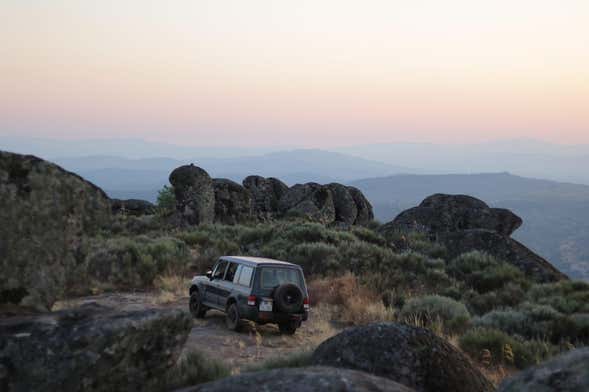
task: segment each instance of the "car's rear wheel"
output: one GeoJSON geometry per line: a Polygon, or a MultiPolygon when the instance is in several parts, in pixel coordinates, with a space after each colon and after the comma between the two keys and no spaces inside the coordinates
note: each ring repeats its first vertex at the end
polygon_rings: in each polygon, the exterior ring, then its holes
{"type": "Polygon", "coordinates": [[[204,318],[205,315],[207,310],[201,301],[200,295],[197,289],[191,293],[189,302],[189,306],[191,314],[196,318],[204,318]]]}
{"type": "Polygon", "coordinates": [[[230,304],[226,312],[226,324],[228,329],[234,331],[238,331],[240,326],[240,317],[237,306],[235,303],[231,303],[233,304],[230,304]]]}
{"type": "Polygon", "coordinates": [[[290,322],[279,323],[279,328],[281,333],[291,335],[295,334],[296,331],[298,327],[298,323],[294,321],[290,321],[290,322]]]}

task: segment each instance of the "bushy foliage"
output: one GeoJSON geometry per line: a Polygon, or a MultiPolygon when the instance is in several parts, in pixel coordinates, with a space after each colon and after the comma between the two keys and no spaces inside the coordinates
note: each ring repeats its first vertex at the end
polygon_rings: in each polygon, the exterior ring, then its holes
{"type": "Polygon", "coordinates": [[[406,302],[401,311],[400,317],[406,321],[414,318],[418,318],[426,325],[431,322],[438,321],[442,322],[446,332],[451,333],[459,333],[464,331],[468,325],[471,317],[465,305],[451,298],[435,295],[431,295],[418,298],[412,298],[406,302]]]}
{"type": "Polygon", "coordinates": [[[254,365],[247,368],[246,367],[246,371],[257,371],[270,370],[280,368],[293,368],[300,367],[311,366],[311,360],[313,351],[303,351],[291,353],[285,356],[270,358],[266,360],[259,364],[254,365]]]}
{"type": "Polygon", "coordinates": [[[172,213],[176,210],[176,199],[173,187],[171,186],[165,185],[162,189],[158,191],[158,194],[156,204],[158,208],[158,213],[164,215],[168,215],[172,213]]]}

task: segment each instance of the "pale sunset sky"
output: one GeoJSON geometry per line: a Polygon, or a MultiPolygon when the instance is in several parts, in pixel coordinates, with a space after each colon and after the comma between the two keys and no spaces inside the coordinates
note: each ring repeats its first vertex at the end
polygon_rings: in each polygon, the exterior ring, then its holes
{"type": "Polygon", "coordinates": [[[355,0],[173,0],[161,1],[139,0],[0,0],[0,137],[20,135],[43,138],[138,138],[196,145],[266,146],[284,144],[319,147],[403,141],[470,142],[516,138],[532,138],[562,143],[589,143],[589,0],[355,0]]]}

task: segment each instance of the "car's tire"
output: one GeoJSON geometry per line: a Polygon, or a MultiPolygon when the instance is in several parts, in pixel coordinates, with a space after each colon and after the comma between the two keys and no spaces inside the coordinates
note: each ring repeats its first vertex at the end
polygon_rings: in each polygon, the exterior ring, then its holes
{"type": "Polygon", "coordinates": [[[240,321],[240,317],[237,305],[236,303],[231,303],[227,309],[225,322],[228,329],[234,331],[239,331],[241,325],[240,321]]]}
{"type": "Polygon", "coordinates": [[[196,318],[204,318],[206,313],[207,309],[202,303],[198,290],[196,290],[191,293],[189,301],[189,308],[192,315],[196,318]]]}
{"type": "Polygon", "coordinates": [[[294,335],[299,325],[297,322],[291,321],[290,322],[280,323],[279,326],[280,332],[283,334],[294,335]]]}
{"type": "Polygon", "coordinates": [[[279,286],[275,289],[273,297],[276,308],[279,312],[291,313],[295,313],[301,311],[303,304],[304,299],[302,290],[295,284],[287,283],[279,286]]]}

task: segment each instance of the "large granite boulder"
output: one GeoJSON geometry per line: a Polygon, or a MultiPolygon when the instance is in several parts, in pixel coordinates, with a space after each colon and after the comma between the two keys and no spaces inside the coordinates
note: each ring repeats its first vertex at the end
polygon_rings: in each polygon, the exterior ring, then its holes
{"type": "Polygon", "coordinates": [[[56,299],[62,296],[68,279],[72,279],[71,273],[79,262],[84,237],[109,224],[111,216],[109,199],[101,189],[54,164],[33,156],[0,151],[0,305],[7,304],[30,307],[39,310],[49,310],[56,299]]]}
{"type": "Polygon", "coordinates": [[[436,235],[442,233],[474,229],[482,229],[491,230],[506,236],[510,235],[523,224],[521,219],[510,211],[503,209],[491,208],[481,200],[465,195],[457,195],[435,194],[424,199],[420,205],[402,212],[394,220],[383,227],[383,231],[396,230],[405,231],[409,230],[425,232],[436,235]]]}
{"type": "Polygon", "coordinates": [[[483,392],[496,390],[491,382],[469,361],[467,357],[447,342],[426,329],[395,323],[377,323],[348,329],[322,343],[313,354],[312,361],[314,365],[339,367],[359,370],[392,380],[419,391],[429,392],[440,391],[467,392],[483,392]]]}
{"type": "Polygon", "coordinates": [[[243,186],[250,192],[252,200],[252,206],[253,212],[257,219],[263,221],[270,220],[278,216],[279,201],[288,190],[288,186],[281,181],[275,178],[267,178],[253,175],[255,176],[249,176],[243,180],[243,186]]]}
{"type": "Polygon", "coordinates": [[[297,184],[291,187],[279,201],[279,210],[283,216],[290,215],[301,216],[311,220],[325,224],[334,223],[336,216],[333,195],[329,187],[315,183],[307,183],[305,184],[297,184]]]}
{"type": "Polygon", "coordinates": [[[412,390],[393,381],[354,370],[325,367],[304,367],[302,368],[288,368],[242,374],[189,388],[183,389],[182,392],[223,392],[227,391],[242,392],[274,391],[289,392],[341,392],[345,391],[364,392],[411,392],[412,390]]]}
{"type": "Polygon", "coordinates": [[[205,170],[191,164],[178,167],[173,170],[169,177],[169,181],[173,185],[176,198],[176,207],[181,216],[184,221],[191,225],[196,225],[210,223],[214,222],[215,214],[215,196],[213,182],[211,178],[205,170]]]}
{"type": "Polygon", "coordinates": [[[589,348],[581,348],[569,352],[559,356],[537,366],[530,368],[519,373],[503,382],[499,388],[499,392],[582,392],[589,391],[589,348]]]}
{"type": "Polygon", "coordinates": [[[175,364],[192,326],[192,320],[188,314],[178,309],[156,309],[122,312],[117,312],[101,306],[89,304],[76,309],[32,317],[10,318],[0,320],[0,391],[140,391],[149,382],[165,374],[167,370],[175,364]]]}
{"type": "Polygon", "coordinates": [[[338,183],[331,183],[326,185],[331,191],[335,209],[335,221],[348,225],[353,225],[357,219],[358,213],[358,209],[355,200],[352,196],[348,187],[338,183]]]}
{"type": "Polygon", "coordinates": [[[150,202],[145,200],[135,199],[111,199],[111,209],[113,214],[131,215],[134,216],[152,215],[156,213],[156,208],[154,204],[150,202]]]}
{"type": "Polygon", "coordinates": [[[213,183],[215,195],[215,221],[226,224],[234,224],[247,221],[252,219],[252,202],[250,192],[242,186],[228,179],[214,179],[213,183]]]}
{"type": "Polygon", "coordinates": [[[348,186],[348,189],[353,199],[356,204],[357,211],[357,215],[354,224],[359,225],[365,225],[374,219],[374,215],[372,206],[368,200],[360,190],[352,186],[348,186]]]}
{"type": "Polygon", "coordinates": [[[438,240],[445,245],[449,259],[474,250],[479,250],[490,254],[501,260],[507,261],[517,267],[538,282],[552,282],[569,278],[557,269],[549,262],[529,249],[519,242],[509,237],[490,230],[473,229],[458,232],[444,233],[439,235],[438,240]]]}

